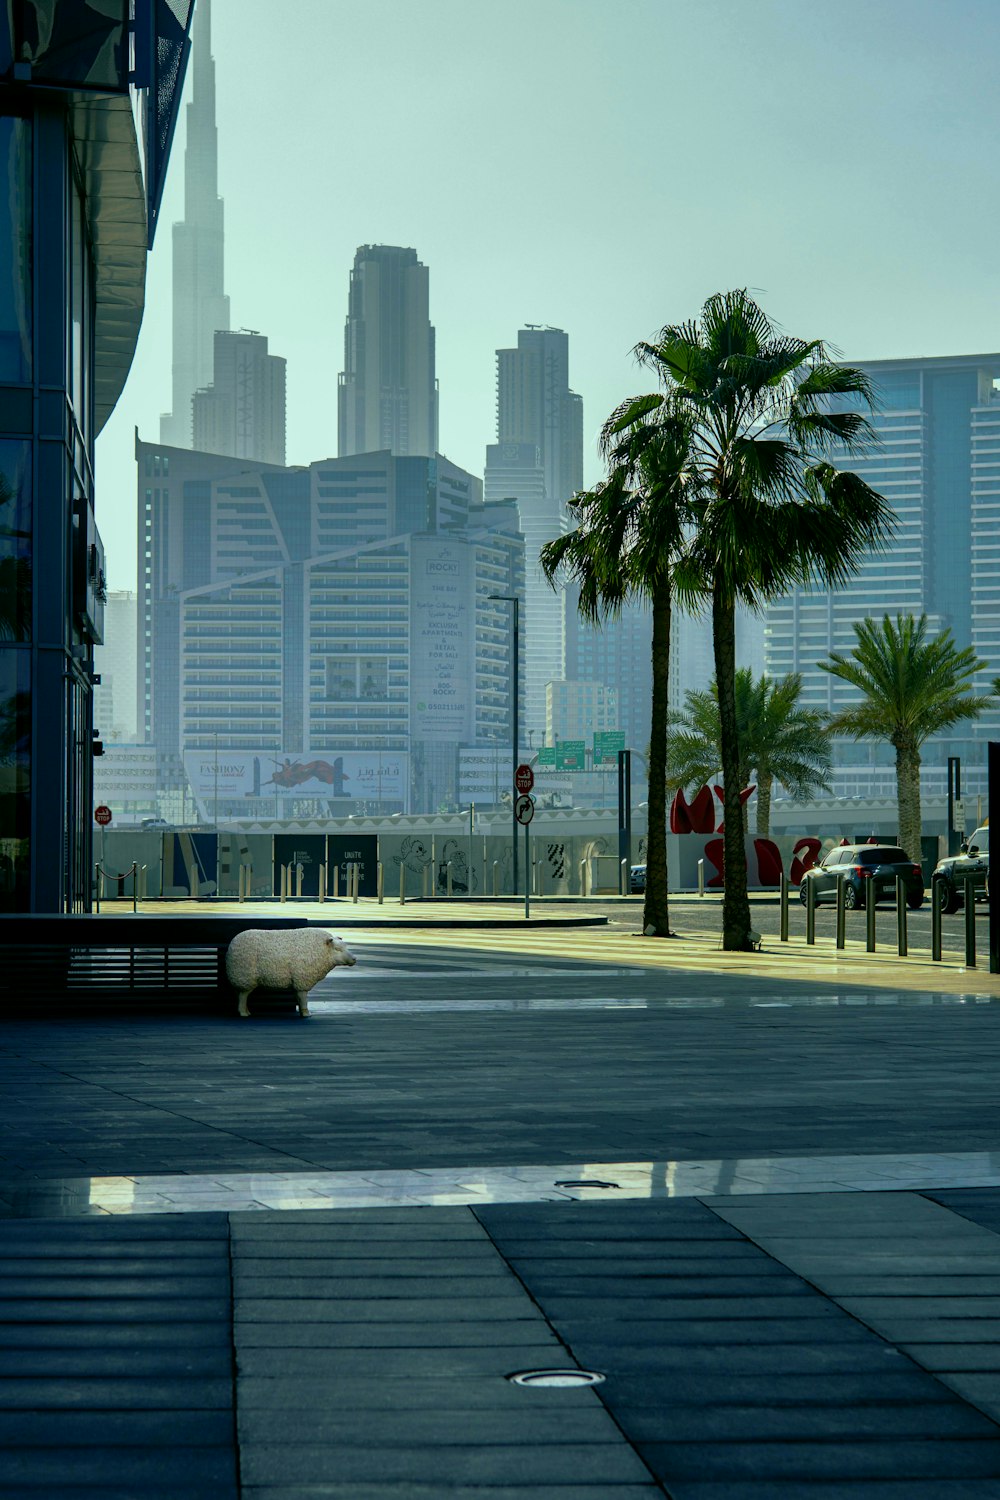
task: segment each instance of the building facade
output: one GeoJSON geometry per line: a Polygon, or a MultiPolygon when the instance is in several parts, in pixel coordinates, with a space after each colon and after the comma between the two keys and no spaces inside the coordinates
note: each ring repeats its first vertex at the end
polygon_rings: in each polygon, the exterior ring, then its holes
{"type": "Polygon", "coordinates": [[[237,332],[215,331],[212,385],[195,393],[192,399],[193,447],[197,450],[271,464],[284,465],[286,425],[286,360],[268,353],[268,338],[253,331],[241,330],[237,332]]]}
{"type": "Polygon", "coordinates": [[[488,595],[519,593],[523,587],[523,545],[513,507],[483,505],[479,481],[443,458],[400,458],[384,452],[325,460],[300,469],[283,469],[138,443],[139,509],[144,558],[139,600],[144,727],[147,740],[182,757],[203,810],[229,817],[307,809],[308,814],[352,811],[352,803],[423,812],[457,800],[458,748],[506,735],[510,721],[510,643],[506,606],[488,595]],[[218,755],[223,767],[221,793],[214,792],[218,755]]]}
{"type": "Polygon", "coordinates": [[[429,319],[429,273],[412,248],[380,245],[359,246],[351,273],[344,343],[344,366],[338,385],[338,454],[347,456],[385,450],[394,455],[434,457],[438,446],[438,391],[435,367],[435,331],[429,319]]]}
{"type": "Polygon", "coordinates": [[[546,685],[546,746],[555,746],[559,740],[585,740],[589,747],[592,743],[594,735],[620,729],[618,694],[617,689],[602,682],[571,680],[560,680],[546,685]]]}
{"type": "MultiPolygon", "coordinates": [[[[834,713],[851,701],[852,688],[818,668],[831,651],[849,652],[857,640],[852,625],[867,617],[926,612],[932,629],[950,628],[958,647],[972,646],[987,662],[975,690],[988,693],[991,677],[1000,672],[1000,580],[996,523],[1000,490],[1000,354],[865,362],[860,366],[876,384],[881,409],[873,420],[882,442],[876,451],[844,462],[887,498],[896,512],[897,530],[884,552],[867,555],[856,577],[840,590],[795,589],[768,609],[764,635],[768,673],[801,672],[807,706],[834,713]]],[[[972,792],[985,786],[986,741],[1000,734],[1000,711],[992,707],[977,723],[934,738],[924,748],[922,778],[929,793],[943,788],[948,755],[960,755],[963,762],[963,781],[972,792]]],[[[844,796],[876,795],[894,785],[894,752],[888,743],[835,741],[834,792],[844,796]]]]}
{"type": "Polygon", "coordinates": [[[32,6],[5,7],[0,15],[0,336],[0,854],[0,909],[51,912],[88,909],[91,902],[93,789],[93,649],[102,639],[106,595],[103,552],[94,512],[94,445],[123,388],[142,321],[147,251],[155,233],[179,91],[187,62],[190,4],[159,5],[137,0],[131,26],[124,6],[82,8],[41,0],[32,6]]]}
{"type": "Polygon", "coordinates": [[[567,677],[567,595],[553,591],[545,579],[538,560],[542,545],[566,531],[567,503],[583,484],[582,400],[569,388],[568,335],[560,329],[531,326],[519,330],[517,347],[497,350],[497,442],[486,449],[485,491],[488,501],[515,500],[525,541],[525,591],[522,622],[526,676],[526,728],[541,737],[546,729],[545,684],[567,677]]]}
{"type": "Polygon", "coordinates": [[[104,621],[104,642],[94,650],[94,669],[100,680],[95,686],[93,706],[94,724],[106,746],[111,742],[134,744],[137,736],[137,599],[135,591],[110,591],[107,596],[104,621]]]}

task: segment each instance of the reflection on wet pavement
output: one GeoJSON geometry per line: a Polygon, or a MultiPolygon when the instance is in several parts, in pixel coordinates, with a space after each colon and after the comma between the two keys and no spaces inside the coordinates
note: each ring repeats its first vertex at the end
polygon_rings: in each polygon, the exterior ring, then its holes
{"type": "Polygon", "coordinates": [[[555,1201],[621,1202],[627,1200],[776,1194],[911,1191],[963,1187],[1000,1186],[1000,1153],[976,1151],[952,1153],[794,1156],[677,1161],[612,1162],[360,1172],[221,1173],[208,1175],[153,1175],[51,1179],[0,1190],[0,1218],[74,1217],[92,1214],[138,1214],[405,1207],[555,1201]]]}

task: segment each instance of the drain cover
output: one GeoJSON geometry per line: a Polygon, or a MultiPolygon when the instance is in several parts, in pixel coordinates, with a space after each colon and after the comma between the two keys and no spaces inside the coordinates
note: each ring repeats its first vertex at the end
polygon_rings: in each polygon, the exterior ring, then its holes
{"type": "Polygon", "coordinates": [[[562,1180],[555,1183],[555,1187],[576,1189],[583,1188],[610,1189],[619,1189],[619,1183],[592,1179],[582,1179],[578,1180],[562,1180]]]}
{"type": "Polygon", "coordinates": [[[512,1383],[532,1387],[575,1387],[595,1385],[604,1381],[605,1376],[599,1373],[574,1368],[521,1371],[507,1377],[512,1383]]]}

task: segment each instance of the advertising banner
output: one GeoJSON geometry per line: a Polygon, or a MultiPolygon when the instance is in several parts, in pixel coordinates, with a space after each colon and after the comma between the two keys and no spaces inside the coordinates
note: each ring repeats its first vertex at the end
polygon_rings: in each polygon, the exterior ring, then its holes
{"type": "Polygon", "coordinates": [[[472,669],[469,550],[453,541],[434,537],[414,537],[411,546],[411,725],[413,737],[430,743],[453,743],[468,739],[471,733],[470,685],[472,669]]]}
{"type": "Polygon", "coordinates": [[[348,868],[350,864],[359,864],[359,896],[364,897],[373,897],[377,895],[378,836],[371,834],[353,834],[349,836],[331,834],[327,836],[326,845],[328,894],[333,892],[333,871],[338,870],[338,895],[343,898],[347,890],[348,868]]]}
{"type": "Polygon", "coordinates": [[[301,896],[318,900],[319,892],[319,868],[325,857],[325,835],[274,835],[273,870],[273,896],[281,896],[281,866],[291,866],[291,887],[289,894],[295,896],[299,895],[297,867],[302,865],[302,883],[301,896]]]}
{"type": "Polygon", "coordinates": [[[404,753],[371,751],[316,754],[310,753],[273,755],[266,752],[231,752],[220,747],[217,758],[214,751],[187,752],[184,764],[192,791],[199,803],[204,817],[212,817],[217,796],[220,807],[235,801],[248,800],[248,817],[255,813],[251,798],[309,798],[398,802],[405,801],[408,756],[404,753]]]}

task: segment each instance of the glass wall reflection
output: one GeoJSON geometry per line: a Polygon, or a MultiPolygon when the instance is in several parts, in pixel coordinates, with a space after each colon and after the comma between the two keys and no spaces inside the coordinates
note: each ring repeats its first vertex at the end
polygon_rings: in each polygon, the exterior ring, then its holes
{"type": "Polygon", "coordinates": [[[4,117],[0,119],[0,167],[2,186],[0,193],[0,383],[24,384],[31,380],[31,316],[32,294],[31,259],[31,197],[32,163],[30,122],[18,118],[4,117]]]}
{"type": "Polygon", "coordinates": [[[0,911],[26,910],[29,904],[30,760],[30,659],[27,651],[8,646],[0,648],[0,911]]]}

